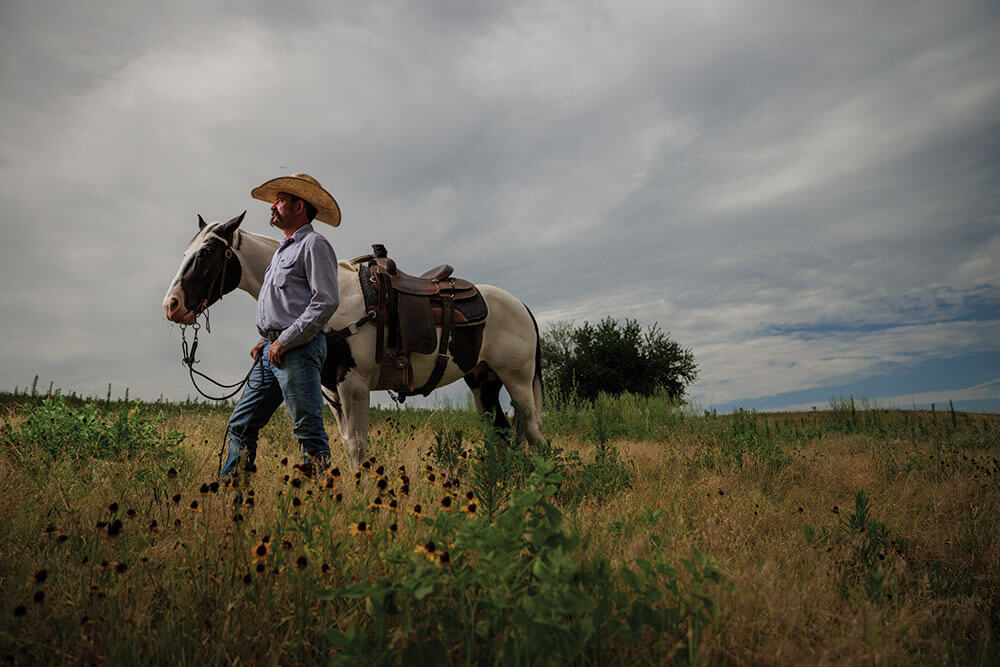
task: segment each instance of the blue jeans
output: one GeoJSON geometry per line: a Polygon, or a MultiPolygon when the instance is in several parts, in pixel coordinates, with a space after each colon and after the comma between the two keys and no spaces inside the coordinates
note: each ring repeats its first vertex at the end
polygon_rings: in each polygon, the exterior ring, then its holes
{"type": "Polygon", "coordinates": [[[323,398],[321,388],[320,373],[326,357],[326,337],[322,333],[306,344],[285,351],[280,366],[276,367],[268,361],[269,342],[261,351],[262,361],[254,365],[249,381],[228,422],[228,435],[230,439],[228,455],[220,473],[220,479],[224,482],[231,481],[240,458],[244,456],[244,465],[249,468],[255,463],[259,430],[267,424],[277,407],[284,401],[293,422],[293,432],[299,443],[306,462],[313,460],[318,467],[325,468],[329,464],[330,450],[323,420],[323,398]]]}

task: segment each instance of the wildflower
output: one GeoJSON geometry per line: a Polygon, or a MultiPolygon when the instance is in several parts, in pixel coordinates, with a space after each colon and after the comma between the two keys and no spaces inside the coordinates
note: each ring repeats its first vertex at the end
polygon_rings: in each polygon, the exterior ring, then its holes
{"type": "Polygon", "coordinates": [[[379,477],[376,485],[379,490],[385,491],[388,486],[388,480],[383,477],[379,477]]]}
{"type": "Polygon", "coordinates": [[[198,512],[202,511],[197,500],[193,500],[187,508],[191,511],[198,512]]]}
{"type": "Polygon", "coordinates": [[[262,563],[258,563],[255,568],[255,569],[258,574],[262,574],[266,569],[266,566],[262,563]]]}
{"type": "Polygon", "coordinates": [[[233,521],[234,523],[238,523],[244,521],[244,516],[240,513],[235,513],[233,517],[233,521]]]}
{"type": "Polygon", "coordinates": [[[295,478],[291,480],[292,487],[297,489],[301,487],[302,485],[302,480],[299,478],[295,478]]]}
{"type": "Polygon", "coordinates": [[[200,488],[199,491],[201,495],[207,495],[211,492],[207,483],[203,483],[200,488]]]}
{"type": "Polygon", "coordinates": [[[325,485],[324,485],[326,489],[333,489],[335,485],[335,483],[333,479],[332,478],[328,478],[325,483],[325,485]]]}
{"type": "Polygon", "coordinates": [[[469,516],[474,516],[478,509],[476,502],[470,502],[462,508],[462,511],[466,513],[469,516]]]}
{"type": "Polygon", "coordinates": [[[258,544],[254,546],[251,552],[252,557],[256,560],[261,560],[265,558],[269,555],[270,551],[268,543],[265,541],[263,541],[258,544]]]}
{"type": "Polygon", "coordinates": [[[114,568],[116,573],[121,574],[127,571],[128,565],[123,562],[118,562],[114,568]]]}
{"type": "Polygon", "coordinates": [[[48,573],[46,569],[39,570],[29,578],[29,581],[33,582],[37,584],[41,584],[45,582],[47,578],[48,573]]]}
{"type": "Polygon", "coordinates": [[[296,564],[297,568],[301,570],[301,569],[305,569],[308,565],[308,561],[306,556],[302,555],[297,559],[296,564]]]}
{"type": "Polygon", "coordinates": [[[297,497],[293,497],[292,505],[296,508],[300,507],[302,505],[302,501],[296,496],[297,497]]]}
{"type": "Polygon", "coordinates": [[[329,574],[332,570],[331,566],[328,564],[324,562],[321,566],[320,570],[322,574],[329,574]]]}
{"type": "Polygon", "coordinates": [[[449,552],[445,551],[440,554],[438,558],[438,562],[443,565],[447,565],[450,564],[450,556],[449,552]]]}
{"type": "Polygon", "coordinates": [[[55,526],[50,522],[43,531],[43,535],[48,536],[53,535],[56,531],[55,526]]]}
{"type": "Polygon", "coordinates": [[[383,502],[381,497],[377,497],[370,503],[369,508],[374,511],[378,511],[384,507],[383,502]]]}
{"type": "Polygon", "coordinates": [[[425,478],[426,481],[432,484],[436,484],[436,480],[437,478],[435,474],[433,473],[428,473],[426,477],[425,478]]]}
{"type": "Polygon", "coordinates": [[[339,503],[343,501],[343,494],[341,493],[337,493],[335,497],[334,496],[335,501],[339,503]]]}
{"type": "Polygon", "coordinates": [[[246,573],[243,577],[243,583],[247,585],[248,585],[252,583],[252,576],[250,573],[246,573]]]}
{"type": "Polygon", "coordinates": [[[127,510],[126,514],[128,518],[133,519],[137,516],[137,512],[135,509],[129,508],[131,509],[127,510]]]}
{"type": "Polygon", "coordinates": [[[334,467],[327,470],[326,473],[329,477],[334,478],[338,478],[342,475],[338,467],[334,467]]]}
{"type": "Polygon", "coordinates": [[[422,516],[422,508],[420,504],[416,504],[409,510],[412,515],[419,517],[422,516]]]}
{"type": "Polygon", "coordinates": [[[112,514],[117,513],[119,506],[117,502],[112,502],[109,506],[109,512],[112,514]]]}
{"type": "Polygon", "coordinates": [[[398,524],[394,522],[389,527],[389,531],[392,533],[396,533],[398,530],[398,524]]]}
{"type": "Polygon", "coordinates": [[[432,556],[436,550],[436,546],[433,541],[429,541],[422,545],[419,545],[414,548],[414,553],[422,553],[427,556],[432,556]]]}
{"type": "Polygon", "coordinates": [[[286,550],[290,550],[293,546],[291,542],[291,541],[287,540],[287,539],[282,541],[282,547],[286,550]]]}
{"type": "Polygon", "coordinates": [[[182,494],[178,493],[172,497],[172,501],[176,504],[180,504],[179,503],[181,499],[181,495],[182,494]]]}
{"type": "Polygon", "coordinates": [[[446,496],[440,500],[440,507],[445,510],[451,510],[453,507],[453,498],[450,496],[446,496]]]}
{"type": "Polygon", "coordinates": [[[364,521],[360,521],[351,525],[350,532],[356,535],[363,535],[369,533],[369,528],[368,524],[364,521]]]}
{"type": "Polygon", "coordinates": [[[178,474],[178,472],[175,468],[171,467],[167,472],[168,479],[169,478],[176,478],[178,474]]]}
{"type": "Polygon", "coordinates": [[[476,499],[473,491],[469,491],[465,493],[465,498],[470,501],[474,501],[476,499]]]}
{"type": "Polygon", "coordinates": [[[282,466],[287,466],[288,462],[288,458],[287,457],[283,457],[280,462],[282,466]]]}
{"type": "Polygon", "coordinates": [[[398,505],[397,500],[393,499],[391,500],[390,500],[388,504],[388,508],[393,511],[395,511],[398,509],[398,505]]]}

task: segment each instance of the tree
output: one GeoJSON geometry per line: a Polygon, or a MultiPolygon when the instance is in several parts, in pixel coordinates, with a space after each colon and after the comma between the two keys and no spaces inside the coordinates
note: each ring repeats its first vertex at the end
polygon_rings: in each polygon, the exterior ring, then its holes
{"type": "Polygon", "coordinates": [[[654,323],[643,332],[636,319],[625,319],[623,325],[609,316],[595,325],[586,322],[577,328],[570,322],[562,321],[552,324],[542,335],[543,372],[545,381],[558,387],[564,395],[575,394],[581,398],[594,399],[601,392],[616,395],[626,392],[649,396],[661,389],[674,398],[683,398],[687,386],[695,380],[698,372],[693,353],[672,340],[654,323]]]}

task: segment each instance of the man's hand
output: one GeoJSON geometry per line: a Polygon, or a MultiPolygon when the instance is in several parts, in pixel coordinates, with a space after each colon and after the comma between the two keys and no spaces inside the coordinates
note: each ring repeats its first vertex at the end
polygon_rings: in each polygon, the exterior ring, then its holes
{"type": "Polygon", "coordinates": [[[280,367],[281,363],[281,357],[285,350],[278,340],[276,340],[270,344],[268,356],[270,363],[276,367],[280,367]]]}
{"type": "Polygon", "coordinates": [[[262,341],[258,343],[254,346],[250,352],[252,359],[256,360],[266,343],[262,341]]]}

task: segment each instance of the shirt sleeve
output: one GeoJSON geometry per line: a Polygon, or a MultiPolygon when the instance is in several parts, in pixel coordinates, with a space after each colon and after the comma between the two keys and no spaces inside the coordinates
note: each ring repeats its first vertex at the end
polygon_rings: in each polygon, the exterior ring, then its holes
{"type": "Polygon", "coordinates": [[[327,324],[339,306],[339,295],[337,277],[337,260],[334,249],[327,239],[316,233],[303,250],[301,258],[311,293],[310,302],[302,314],[278,336],[278,340],[284,348],[289,349],[302,345],[317,335],[327,324]]]}

